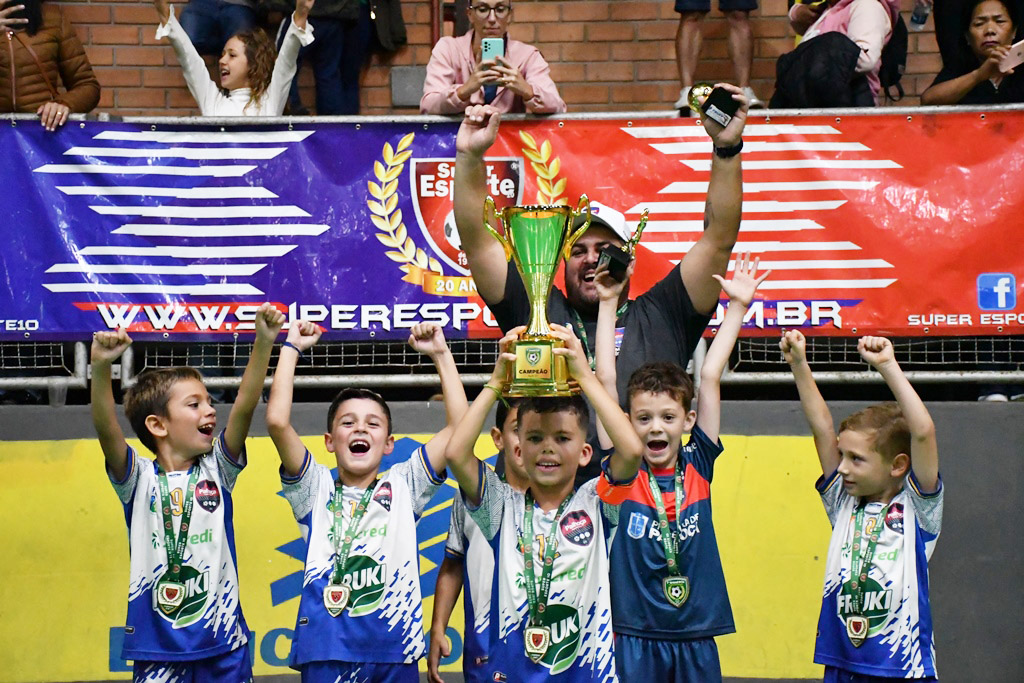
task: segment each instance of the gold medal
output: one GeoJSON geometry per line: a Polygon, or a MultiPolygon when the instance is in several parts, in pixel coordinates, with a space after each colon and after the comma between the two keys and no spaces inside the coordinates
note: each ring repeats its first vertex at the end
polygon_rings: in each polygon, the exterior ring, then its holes
{"type": "Polygon", "coordinates": [[[687,601],[689,594],[689,581],[687,576],[668,576],[663,579],[663,591],[669,603],[674,607],[679,608],[687,601]]]}
{"type": "Polygon", "coordinates": [[[550,645],[550,631],[549,627],[535,626],[526,627],[525,634],[525,651],[529,658],[535,663],[539,662],[544,656],[550,645]]]}
{"type": "Polygon", "coordinates": [[[856,614],[846,617],[847,635],[852,644],[856,647],[860,647],[866,639],[869,625],[867,617],[861,615],[856,614]]]}
{"type": "Polygon", "coordinates": [[[160,581],[157,585],[157,603],[160,610],[165,614],[169,615],[177,609],[182,604],[186,587],[183,584],[171,581],[160,581]]]}
{"type": "Polygon", "coordinates": [[[339,616],[344,610],[348,603],[351,592],[350,586],[346,584],[335,584],[329,583],[324,590],[324,602],[327,612],[333,617],[339,616]]]}

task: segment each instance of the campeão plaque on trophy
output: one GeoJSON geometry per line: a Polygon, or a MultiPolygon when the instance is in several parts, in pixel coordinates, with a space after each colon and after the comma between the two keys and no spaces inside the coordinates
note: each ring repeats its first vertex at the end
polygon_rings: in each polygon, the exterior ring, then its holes
{"type": "Polygon", "coordinates": [[[554,349],[565,345],[553,336],[547,318],[547,304],[554,278],[562,260],[567,259],[573,245],[589,226],[591,221],[589,199],[583,194],[575,210],[566,206],[511,206],[498,212],[491,197],[485,198],[484,225],[504,247],[506,258],[514,261],[527,293],[531,309],[529,325],[514,344],[515,364],[511,365],[502,394],[511,397],[538,396],[565,396],[579,391],[578,385],[569,375],[565,358],[554,353],[554,349]],[[491,217],[500,218],[505,234],[499,234],[491,225],[491,217]],[[585,213],[586,219],[578,228],[572,228],[575,218],[585,213]]]}

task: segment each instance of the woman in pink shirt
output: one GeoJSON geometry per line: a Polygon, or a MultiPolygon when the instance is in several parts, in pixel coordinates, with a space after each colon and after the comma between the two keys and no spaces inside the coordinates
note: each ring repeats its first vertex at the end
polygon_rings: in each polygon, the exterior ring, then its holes
{"type": "Polygon", "coordinates": [[[491,104],[504,113],[560,113],[567,110],[550,76],[548,64],[536,48],[508,37],[507,32],[512,16],[511,0],[475,0],[467,11],[473,28],[462,37],[442,37],[435,46],[428,64],[420,110],[426,114],[458,114],[472,104],[491,104]],[[481,61],[481,38],[504,38],[506,55],[494,61],[481,61]]]}

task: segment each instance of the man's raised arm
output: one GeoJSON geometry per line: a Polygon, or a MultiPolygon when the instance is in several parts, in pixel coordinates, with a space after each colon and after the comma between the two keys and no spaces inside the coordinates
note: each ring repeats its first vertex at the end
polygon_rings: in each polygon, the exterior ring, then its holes
{"type": "Polygon", "coordinates": [[[457,135],[456,146],[457,150],[453,201],[456,224],[463,249],[479,293],[487,304],[494,304],[503,301],[507,274],[507,261],[503,246],[487,232],[483,222],[484,201],[487,195],[484,155],[496,139],[501,114],[491,105],[476,105],[468,107],[457,135]]]}
{"type": "Polygon", "coordinates": [[[740,102],[740,107],[725,128],[707,117],[703,117],[703,125],[711,138],[714,146],[705,211],[705,227],[703,235],[680,262],[680,273],[690,299],[696,311],[710,315],[714,313],[721,290],[719,283],[711,277],[716,274],[724,277],[738,234],[742,210],[742,181],[740,155],[737,147],[742,144],[742,134],[746,121],[748,103],[741,89],[733,85],[718,83],[715,87],[721,87],[733,94],[733,99],[740,102]]]}

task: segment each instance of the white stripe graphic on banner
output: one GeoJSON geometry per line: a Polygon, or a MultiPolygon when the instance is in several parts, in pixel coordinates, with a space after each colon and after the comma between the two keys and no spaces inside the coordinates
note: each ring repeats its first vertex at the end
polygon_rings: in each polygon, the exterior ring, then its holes
{"type": "MultiPolygon", "coordinates": [[[[764,136],[797,135],[830,135],[839,134],[838,130],[830,126],[783,124],[748,124],[744,130],[744,138],[764,136]]],[[[708,137],[705,130],[695,119],[691,124],[676,126],[642,126],[622,127],[622,131],[638,139],[674,138],[681,137],[708,137]]]]}
{"type": "MultiPolygon", "coordinates": [[[[880,181],[862,181],[831,180],[827,181],[779,182],[749,182],[743,183],[743,193],[755,193],[775,191],[782,192],[799,191],[840,190],[870,190],[878,185],[880,181]]],[[[659,194],[706,194],[709,182],[674,182],[659,191],[659,194]]]]}
{"type": "MultiPolygon", "coordinates": [[[[851,242],[846,241],[830,242],[794,242],[766,241],[764,242],[737,242],[734,247],[734,253],[749,252],[756,253],[794,251],[860,250],[861,247],[851,242]]],[[[661,253],[686,253],[697,243],[691,242],[673,241],[667,242],[649,242],[643,243],[650,251],[661,253]]]]}
{"type": "Polygon", "coordinates": [[[153,131],[104,131],[95,136],[93,139],[138,142],[157,142],[170,144],[199,143],[216,143],[223,144],[238,143],[242,144],[261,143],[284,143],[301,142],[316,131],[259,131],[225,132],[153,131]]]}
{"type": "MultiPolygon", "coordinates": [[[[835,200],[811,202],[786,202],[769,200],[767,201],[745,201],[742,208],[744,213],[757,213],[832,210],[846,203],[846,200],[835,200]]],[[[669,213],[696,213],[703,214],[705,210],[705,202],[651,202],[643,204],[638,204],[631,208],[627,209],[627,213],[638,213],[647,208],[650,214],[669,213]]]]}
{"type": "Polygon", "coordinates": [[[329,229],[329,225],[300,223],[290,224],[289,223],[266,224],[213,225],[205,224],[188,225],[176,224],[126,224],[112,231],[115,234],[129,234],[143,236],[181,237],[242,237],[287,236],[295,235],[312,236],[321,235],[329,229]]]}
{"type": "Polygon", "coordinates": [[[309,213],[296,206],[238,206],[216,207],[194,207],[168,206],[90,206],[89,208],[100,214],[107,215],[134,215],[152,217],[177,218],[247,218],[270,217],[310,217],[309,213]]]}
{"type": "MultiPolygon", "coordinates": [[[[820,230],[825,227],[811,219],[751,219],[741,221],[740,231],[782,232],[808,230],[820,230]]],[[[699,220],[659,221],[654,220],[647,222],[644,234],[686,232],[703,233],[705,229],[704,222],[699,220]]],[[[641,243],[646,245],[646,241],[641,243]]]]}
{"type": "Polygon", "coordinates": [[[89,164],[46,164],[32,171],[38,173],[69,174],[141,175],[201,176],[208,177],[241,177],[258,167],[254,165],[218,165],[184,166],[127,165],[89,164]]]}
{"type": "Polygon", "coordinates": [[[268,264],[197,264],[180,266],[168,265],[117,265],[73,263],[53,264],[45,273],[68,273],[121,274],[191,275],[218,276],[250,276],[264,268],[268,264]]]}
{"type": "MultiPolygon", "coordinates": [[[[839,152],[860,151],[871,151],[861,143],[850,142],[770,142],[745,140],[743,148],[743,154],[769,152],[808,151],[835,151],[839,152]]],[[[650,146],[667,155],[698,154],[711,153],[711,144],[709,140],[702,142],[651,143],[650,146]]]]}
{"type": "MultiPolygon", "coordinates": [[[[774,170],[819,168],[832,169],[897,169],[903,167],[894,161],[886,160],[843,160],[811,159],[809,160],[766,160],[744,161],[743,166],[744,170],[774,170]]],[[[711,165],[711,159],[705,160],[684,160],[680,162],[696,171],[710,171],[711,165]]]]}
{"type": "Polygon", "coordinates": [[[272,199],[279,197],[267,188],[244,186],[185,188],[127,186],[58,186],[57,189],[69,195],[100,196],[120,196],[167,197],[185,199],[272,199]]]}
{"type": "MultiPolygon", "coordinates": [[[[811,260],[793,260],[777,261],[761,260],[758,267],[762,270],[772,269],[777,270],[852,269],[893,268],[893,265],[882,259],[851,259],[847,260],[839,259],[813,259],[811,260]]],[[[728,267],[730,271],[735,270],[735,261],[731,261],[728,267]]]]}
{"type": "Polygon", "coordinates": [[[249,284],[208,284],[186,285],[136,285],[114,284],[74,283],[44,283],[43,286],[52,292],[59,293],[81,293],[85,292],[102,293],[137,294],[176,294],[204,296],[249,295],[263,295],[263,291],[249,284]]]}
{"type": "Polygon", "coordinates": [[[229,247],[191,247],[175,246],[129,247],[92,246],[82,248],[78,253],[85,256],[160,256],[176,258],[212,259],[225,258],[269,258],[282,256],[295,249],[298,245],[248,245],[229,247]]]}
{"type": "Polygon", "coordinates": [[[179,158],[193,160],[213,159],[218,160],[250,160],[254,159],[265,160],[274,158],[287,149],[282,147],[266,148],[245,148],[241,147],[217,148],[212,147],[204,148],[177,148],[161,149],[102,147],[72,147],[63,154],[94,157],[155,158],[179,158]]]}

